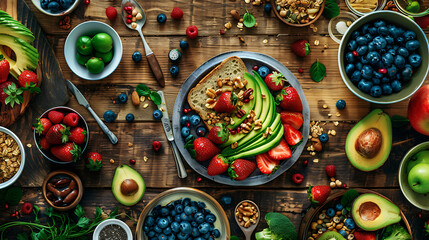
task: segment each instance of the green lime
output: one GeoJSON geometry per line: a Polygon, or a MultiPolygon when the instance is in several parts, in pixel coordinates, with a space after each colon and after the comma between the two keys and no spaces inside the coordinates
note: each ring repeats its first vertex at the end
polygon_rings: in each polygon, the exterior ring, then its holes
{"type": "Polygon", "coordinates": [[[76,54],[76,58],[77,62],[81,65],[84,65],[85,67],[86,62],[92,57],[89,55],[83,55],[78,52],[76,54]]]}
{"type": "Polygon", "coordinates": [[[97,33],[92,39],[92,43],[96,51],[103,53],[105,53],[109,52],[112,48],[113,41],[110,35],[106,33],[97,33]]]}
{"type": "Polygon", "coordinates": [[[86,64],[86,67],[90,73],[95,74],[101,73],[103,71],[104,67],[104,62],[99,58],[98,58],[93,57],[89,59],[86,64]]]}
{"type": "Polygon", "coordinates": [[[80,37],[79,37],[76,43],[77,50],[80,54],[85,55],[89,55],[92,53],[93,47],[91,38],[87,36],[82,36],[80,37]]]}
{"type": "Polygon", "coordinates": [[[109,63],[112,60],[113,56],[113,52],[112,50],[106,53],[96,52],[95,55],[97,58],[101,58],[105,64],[109,63]]]}
{"type": "Polygon", "coordinates": [[[406,10],[413,13],[417,13],[420,12],[420,6],[419,2],[415,1],[408,1],[408,7],[407,5],[406,10]]]}

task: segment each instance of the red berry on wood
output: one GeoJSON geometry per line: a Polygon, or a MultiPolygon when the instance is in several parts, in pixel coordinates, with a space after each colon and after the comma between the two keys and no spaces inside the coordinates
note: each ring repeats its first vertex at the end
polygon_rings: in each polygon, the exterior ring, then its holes
{"type": "Polygon", "coordinates": [[[85,0],[84,3],[85,5],[89,5],[90,4],[90,0],[85,0]]]}
{"type": "Polygon", "coordinates": [[[298,173],[294,174],[292,176],[292,181],[296,184],[301,184],[303,182],[304,178],[305,177],[301,174],[298,173]]]}
{"type": "Polygon", "coordinates": [[[197,182],[201,182],[202,180],[202,178],[201,177],[197,177],[196,181],[197,179],[197,182]]]}
{"type": "Polygon", "coordinates": [[[132,159],[130,159],[130,164],[133,164],[133,166],[136,162],[136,160],[132,159]]]}
{"type": "Polygon", "coordinates": [[[303,69],[299,68],[301,69],[298,69],[299,74],[300,73],[303,73],[304,72],[303,69]]]}

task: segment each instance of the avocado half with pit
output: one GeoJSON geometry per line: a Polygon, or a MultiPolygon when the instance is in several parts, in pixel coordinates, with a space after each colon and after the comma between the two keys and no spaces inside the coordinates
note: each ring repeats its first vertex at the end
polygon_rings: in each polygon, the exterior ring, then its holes
{"type": "Polygon", "coordinates": [[[130,167],[126,165],[122,165],[117,167],[113,178],[112,185],[112,192],[116,199],[122,204],[127,206],[131,206],[137,204],[143,196],[145,192],[145,183],[141,175],[136,171],[130,167]]]}
{"type": "Polygon", "coordinates": [[[318,238],[316,239],[318,240],[346,240],[340,233],[333,231],[328,231],[324,233],[318,238]]]}
{"type": "Polygon", "coordinates": [[[397,223],[401,220],[400,209],[395,204],[384,198],[378,195],[370,193],[366,193],[368,194],[363,194],[356,198],[352,206],[351,214],[357,226],[366,231],[374,231],[385,227],[389,225],[397,223]]]}
{"type": "Polygon", "coordinates": [[[382,166],[385,162],[390,154],[392,143],[392,129],[390,117],[380,109],[375,109],[361,120],[351,129],[346,138],[345,149],[346,154],[351,164],[358,169],[364,171],[372,171],[382,166]]]}

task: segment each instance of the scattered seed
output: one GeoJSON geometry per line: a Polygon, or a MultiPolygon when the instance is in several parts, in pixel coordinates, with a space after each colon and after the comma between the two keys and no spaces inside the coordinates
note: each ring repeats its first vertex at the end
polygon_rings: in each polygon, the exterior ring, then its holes
{"type": "Polygon", "coordinates": [[[331,130],[331,135],[335,136],[336,135],[336,131],[335,130],[331,130]]]}
{"type": "Polygon", "coordinates": [[[267,38],[266,40],[265,38],[263,41],[264,44],[267,44],[268,42],[267,38]]]}
{"type": "Polygon", "coordinates": [[[314,159],[313,161],[314,163],[318,163],[319,161],[319,159],[314,159]]]}
{"type": "Polygon", "coordinates": [[[226,29],[230,29],[232,26],[231,22],[228,22],[224,25],[226,29]]]}
{"type": "Polygon", "coordinates": [[[145,104],[144,104],[143,108],[146,109],[147,108],[149,104],[147,103],[145,104]]]}
{"type": "Polygon", "coordinates": [[[162,107],[161,106],[160,111],[164,112],[166,110],[162,107]]]}
{"type": "Polygon", "coordinates": [[[146,99],[146,97],[145,96],[141,96],[140,98],[140,102],[144,102],[146,99]]]}
{"type": "Polygon", "coordinates": [[[346,24],[348,27],[353,23],[351,21],[347,21],[346,24]]]}
{"type": "Polygon", "coordinates": [[[335,182],[330,182],[330,186],[331,188],[335,188],[336,186],[335,182]]]}
{"type": "Polygon", "coordinates": [[[340,117],[341,115],[338,111],[336,114],[337,117],[340,117]]]}
{"type": "Polygon", "coordinates": [[[314,45],[318,46],[320,43],[320,41],[319,40],[315,40],[314,43],[314,45]]]}
{"type": "Polygon", "coordinates": [[[132,147],[133,145],[133,143],[129,142],[128,145],[128,147],[132,147]]]}
{"type": "Polygon", "coordinates": [[[329,47],[326,43],[324,46],[325,49],[328,49],[329,47]]]}
{"type": "Polygon", "coordinates": [[[329,113],[328,116],[329,117],[331,117],[333,115],[329,113]]]}
{"type": "Polygon", "coordinates": [[[26,146],[29,148],[33,147],[32,146],[32,144],[27,144],[26,146]]]}
{"type": "Polygon", "coordinates": [[[335,182],[336,180],[333,176],[332,178],[331,176],[330,181],[335,182]]]}
{"type": "Polygon", "coordinates": [[[314,156],[315,154],[315,152],[310,152],[310,155],[314,156]]]}
{"type": "Polygon", "coordinates": [[[310,24],[309,28],[310,27],[312,29],[316,26],[314,24],[310,24]]]}
{"type": "Polygon", "coordinates": [[[114,159],[110,159],[109,163],[110,162],[112,164],[115,162],[114,159]]]}
{"type": "Polygon", "coordinates": [[[148,157],[146,156],[143,157],[144,162],[147,162],[148,161],[148,157]]]}
{"type": "Polygon", "coordinates": [[[337,122],[336,120],[334,123],[335,126],[338,126],[339,124],[338,120],[337,122]]]}
{"type": "Polygon", "coordinates": [[[313,26],[313,32],[317,32],[318,30],[319,29],[315,26],[314,28],[313,26]]]}
{"type": "Polygon", "coordinates": [[[324,109],[328,108],[328,107],[325,103],[323,106],[324,109]]]}

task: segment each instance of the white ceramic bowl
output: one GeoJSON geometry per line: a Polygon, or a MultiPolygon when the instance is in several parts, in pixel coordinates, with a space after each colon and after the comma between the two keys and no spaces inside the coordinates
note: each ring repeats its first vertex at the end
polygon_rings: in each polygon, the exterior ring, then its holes
{"type": "Polygon", "coordinates": [[[65,42],[64,49],[65,58],[67,63],[70,68],[75,74],[81,78],[88,80],[98,80],[103,79],[110,75],[116,69],[120,62],[122,57],[122,53],[123,49],[121,40],[119,36],[115,30],[111,27],[103,22],[95,21],[88,21],[80,24],[73,29],[69,34],[65,42]],[[92,74],[85,68],[87,67],[81,65],[77,62],[76,55],[77,52],[76,43],[79,37],[86,35],[93,36],[98,33],[102,33],[103,32],[108,34],[112,37],[113,43],[113,59],[107,64],[102,72],[98,74],[92,74]]]}
{"type": "Polygon", "coordinates": [[[79,5],[80,1],[81,0],[76,0],[73,5],[69,8],[61,12],[55,13],[53,13],[48,10],[46,10],[41,7],[40,0],[32,0],[32,2],[36,7],[38,10],[47,15],[54,16],[61,16],[66,15],[70,13],[75,10],[78,5],[79,5]]]}
{"type": "Polygon", "coordinates": [[[20,166],[17,172],[12,178],[5,182],[1,183],[0,184],[0,189],[6,188],[7,187],[13,184],[20,176],[24,168],[25,162],[25,150],[23,145],[19,138],[11,131],[9,129],[0,126],[0,132],[3,132],[11,136],[18,144],[21,154],[21,161],[20,166]]]}
{"type": "Polygon", "coordinates": [[[93,240],[99,240],[99,235],[101,231],[105,226],[113,224],[114,225],[118,225],[122,227],[125,231],[127,235],[127,240],[133,240],[133,236],[131,231],[128,225],[122,221],[117,219],[107,219],[109,220],[105,220],[99,224],[96,228],[93,233],[93,240]]]}

